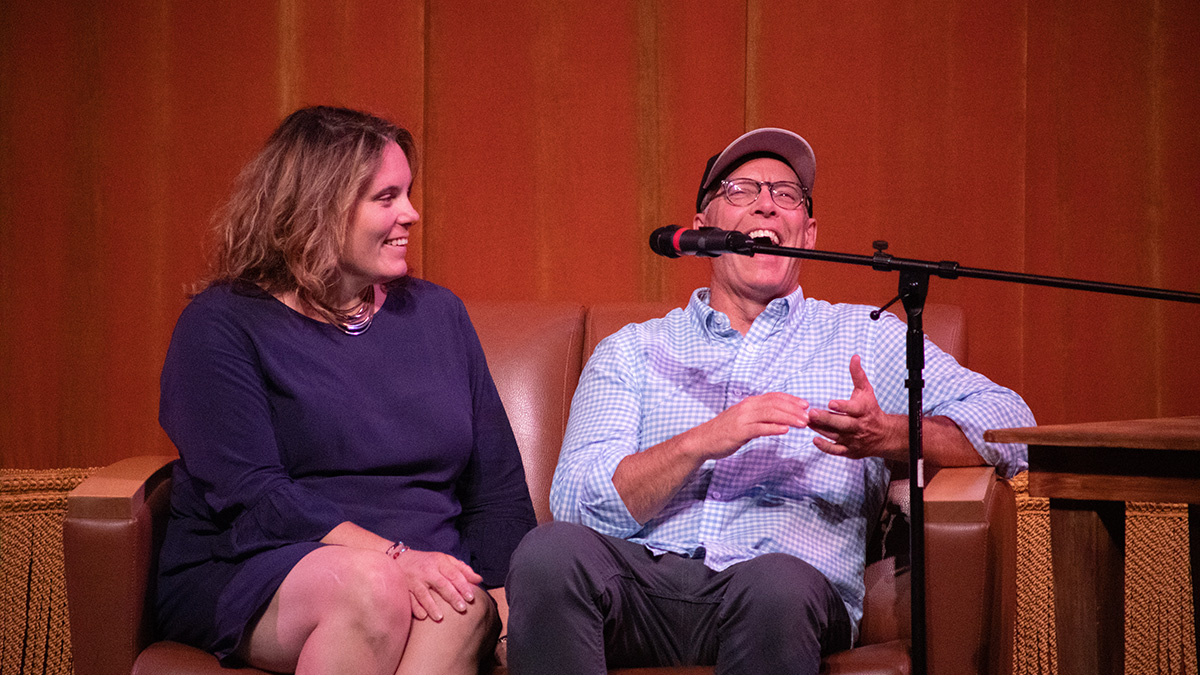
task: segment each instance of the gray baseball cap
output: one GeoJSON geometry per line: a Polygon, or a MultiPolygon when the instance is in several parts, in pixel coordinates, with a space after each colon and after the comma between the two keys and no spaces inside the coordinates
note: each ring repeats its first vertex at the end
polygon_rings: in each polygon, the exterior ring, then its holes
{"type": "Polygon", "coordinates": [[[752,156],[766,156],[778,158],[794,170],[811,197],[815,177],[815,156],[808,142],[798,134],[781,128],[759,128],[746,133],[732,142],[720,153],[709,159],[701,181],[696,204],[698,213],[705,194],[716,182],[725,178],[730,171],[752,156]]]}

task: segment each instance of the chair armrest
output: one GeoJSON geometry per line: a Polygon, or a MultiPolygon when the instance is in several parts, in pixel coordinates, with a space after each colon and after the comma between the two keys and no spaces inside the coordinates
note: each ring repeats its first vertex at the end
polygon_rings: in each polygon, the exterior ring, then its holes
{"type": "Polygon", "coordinates": [[[147,487],[152,487],[169,475],[169,466],[176,458],[172,456],[141,456],[124,459],[98,470],[68,494],[67,518],[86,519],[133,519],[146,502],[147,487]]]}
{"type": "Polygon", "coordinates": [[[925,514],[927,522],[979,522],[985,520],[992,490],[996,484],[996,476],[994,468],[989,466],[972,466],[970,467],[954,467],[941,469],[935,474],[926,487],[924,492],[925,514]]]}
{"type": "Polygon", "coordinates": [[[929,674],[994,673],[998,663],[1002,672],[1011,673],[1016,611],[1016,499],[1008,482],[997,477],[992,467],[956,467],[940,469],[925,488],[926,612],[929,674]]]}
{"type": "Polygon", "coordinates": [[[124,459],[97,471],[68,494],[64,533],[64,557],[75,671],[79,675],[128,675],[139,652],[153,637],[153,596],[158,547],[168,514],[172,456],[148,456],[124,459]]]}

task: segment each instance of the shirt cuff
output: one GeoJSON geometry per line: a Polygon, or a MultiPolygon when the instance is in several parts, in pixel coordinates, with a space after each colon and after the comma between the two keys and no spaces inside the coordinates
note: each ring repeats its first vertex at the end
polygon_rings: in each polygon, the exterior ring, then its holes
{"type": "Polygon", "coordinates": [[[984,440],[984,431],[997,426],[1021,426],[1023,421],[1017,420],[1003,420],[980,423],[971,413],[971,407],[965,404],[959,405],[953,403],[940,408],[935,414],[944,416],[954,421],[985,462],[997,469],[998,473],[1009,479],[1028,468],[1026,444],[1011,444],[990,443],[984,440]]]}
{"type": "Polygon", "coordinates": [[[616,469],[624,455],[606,455],[601,457],[585,479],[580,500],[580,513],[581,523],[600,533],[615,537],[626,538],[635,534],[642,529],[642,525],[630,513],[612,481],[616,469]]]}

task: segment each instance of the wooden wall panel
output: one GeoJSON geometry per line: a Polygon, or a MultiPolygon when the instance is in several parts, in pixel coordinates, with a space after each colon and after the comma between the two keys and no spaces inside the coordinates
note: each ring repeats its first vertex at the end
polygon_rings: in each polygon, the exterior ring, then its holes
{"type": "MultiPolygon", "coordinates": [[[[1177,108],[1165,96],[1181,78],[1195,79],[1196,47],[1193,41],[1184,60],[1176,50],[1167,64],[1166,35],[1200,27],[1195,7],[1166,16],[1154,5],[1107,3],[1079,11],[1030,5],[1029,144],[1027,159],[1026,265],[1029,271],[1138,285],[1165,286],[1195,292],[1200,285],[1198,269],[1167,251],[1195,245],[1197,158],[1194,126],[1182,143],[1171,143],[1165,125],[1197,112],[1195,96],[1177,108]],[[1186,183],[1192,187],[1186,198],[1178,189],[1186,183]],[[1167,202],[1166,189],[1177,191],[1167,202]]],[[[1076,421],[1147,417],[1197,412],[1195,351],[1185,348],[1179,334],[1200,324],[1198,306],[1055,290],[1029,292],[1025,327],[1028,369],[1026,397],[1043,418],[1076,421]]]]}
{"type": "Polygon", "coordinates": [[[415,2],[380,13],[375,3],[176,3],[124,0],[98,7],[6,2],[3,41],[3,216],[0,312],[19,317],[0,331],[0,439],[3,467],[91,466],[132,455],[173,451],[157,424],[158,376],[172,329],[190,286],[201,275],[212,213],[227,196],[234,177],[286,112],[310,102],[369,108],[396,119],[421,134],[424,108],[423,3],[415,2]]]}
{"type": "MultiPolygon", "coordinates": [[[[904,1],[846,7],[807,2],[782,13],[774,6],[761,12],[751,73],[750,107],[755,113],[752,125],[783,126],[797,130],[813,144],[817,156],[816,215],[819,225],[818,248],[870,256],[874,239],[888,240],[891,254],[908,258],[959,261],[963,266],[1020,270],[1023,256],[1022,217],[1024,114],[1024,4],[1014,0],[984,5],[943,1],[915,6],[904,1]]],[[[969,312],[972,365],[998,381],[1015,388],[1022,383],[1021,288],[977,281],[933,279],[929,301],[962,304],[969,312]]],[[[898,274],[833,263],[807,262],[801,280],[807,294],[827,299],[881,305],[897,294],[898,274]]]]}
{"type": "Polygon", "coordinates": [[[159,451],[160,431],[142,421],[157,415],[157,379],[165,349],[162,338],[173,326],[180,293],[169,299],[162,294],[165,272],[171,265],[173,247],[188,248],[190,214],[169,183],[170,137],[167,97],[170,87],[169,15],[149,2],[115,2],[90,17],[94,56],[88,76],[94,89],[85,119],[93,146],[87,161],[90,177],[86,189],[93,191],[86,228],[75,229],[66,243],[67,251],[77,251],[79,264],[68,276],[87,300],[71,309],[72,327],[62,326],[62,335],[80,336],[87,348],[68,342],[55,358],[71,370],[62,403],[60,455],[67,466],[86,466],[92,448],[120,448],[131,455],[159,451]]]}
{"type": "MultiPolygon", "coordinates": [[[[388,116],[416,132],[423,159],[414,194],[422,216],[411,253],[413,271],[472,299],[671,300],[681,303],[707,279],[707,261],[657,258],[645,244],[651,229],[691,221],[696,184],[706,159],[743,131],[763,124],[793,128],[811,141],[819,158],[816,203],[822,249],[867,254],[873,239],[887,239],[900,257],[958,260],[963,265],[1200,291],[1200,271],[1193,254],[1200,211],[1200,76],[1200,4],[1186,0],[1151,3],[1004,0],[984,6],[962,0],[852,4],[622,0],[598,8],[535,0],[497,4],[474,1],[280,0],[264,3],[170,3],[130,0],[98,4],[8,0],[0,31],[0,467],[93,466],[138,453],[171,451],[156,421],[158,372],[188,285],[200,276],[210,219],[237,173],[284,114],[301,105],[327,103],[363,108],[388,116]]],[[[1200,366],[1190,337],[1200,323],[1200,308],[982,281],[933,280],[930,298],[968,308],[973,364],[1026,396],[1042,423],[1200,413],[1200,366]]],[[[892,296],[896,275],[809,261],[801,282],[816,297],[877,304],[892,296]]]]}
{"type": "Polygon", "coordinates": [[[651,230],[672,223],[690,225],[695,191],[705,159],[746,128],[742,105],[744,36],[738,28],[745,9],[718,2],[705,9],[684,3],[626,2],[598,15],[568,12],[556,3],[532,4],[523,8],[435,8],[430,18],[430,85],[427,152],[431,158],[427,220],[427,276],[465,296],[594,302],[609,298],[686,301],[689,292],[707,278],[707,264],[697,260],[671,261],[652,255],[646,243],[651,230]]]}
{"type": "Polygon", "coordinates": [[[649,232],[669,224],[691,227],[700,179],[708,159],[750,128],[746,108],[747,3],[743,2],[693,2],[674,0],[660,3],[642,2],[653,7],[654,40],[657,50],[654,75],[655,103],[643,106],[653,112],[657,142],[644,144],[638,151],[651,154],[657,175],[644,176],[642,198],[656,200],[650,207],[639,239],[631,242],[644,270],[642,299],[672,301],[683,307],[696,287],[707,285],[711,261],[693,258],[667,259],[652,253],[647,244],[649,232]]]}
{"type": "Polygon", "coordinates": [[[35,7],[31,3],[6,6],[0,68],[0,102],[4,126],[0,133],[3,152],[0,238],[0,315],[11,318],[0,325],[0,376],[4,377],[0,406],[0,449],[4,466],[33,466],[51,459],[60,443],[59,404],[64,395],[66,360],[61,358],[62,327],[68,314],[67,294],[77,274],[64,253],[71,240],[70,220],[86,224],[92,200],[89,180],[78,170],[78,159],[89,151],[77,131],[76,120],[84,119],[81,84],[89,81],[87,69],[74,44],[81,22],[69,8],[59,6],[35,7]]]}
{"type": "MultiPolygon", "coordinates": [[[[1154,169],[1153,177],[1160,186],[1156,201],[1148,211],[1163,223],[1154,246],[1155,285],[1200,292],[1200,258],[1196,253],[1200,237],[1200,134],[1196,130],[1196,122],[1200,115],[1200,49],[1197,44],[1200,19],[1197,3],[1186,0],[1159,2],[1161,8],[1155,38],[1153,76],[1157,79],[1155,113],[1151,126],[1157,130],[1156,149],[1161,161],[1154,169]]],[[[1155,414],[1168,415],[1200,414],[1200,360],[1197,356],[1195,335],[1200,327],[1200,307],[1194,305],[1160,304],[1153,308],[1154,318],[1161,317],[1161,328],[1154,346],[1162,352],[1152,376],[1159,381],[1155,414]]]]}
{"type": "Polygon", "coordinates": [[[597,286],[619,295],[628,295],[637,282],[597,252],[613,250],[615,241],[636,226],[629,178],[634,172],[635,15],[626,6],[594,16],[551,2],[529,2],[515,6],[487,4],[436,5],[429,16],[429,86],[427,208],[425,220],[427,277],[454,289],[465,297],[537,298],[568,297],[597,286]]]}

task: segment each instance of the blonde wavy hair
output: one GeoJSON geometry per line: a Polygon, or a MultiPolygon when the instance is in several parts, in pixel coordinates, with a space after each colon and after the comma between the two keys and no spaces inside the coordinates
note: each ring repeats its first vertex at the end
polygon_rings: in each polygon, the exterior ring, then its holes
{"type": "Polygon", "coordinates": [[[215,242],[206,280],[201,286],[248,281],[273,294],[295,291],[301,301],[332,317],[344,311],[332,306],[332,294],[339,277],[339,260],[358,201],[362,199],[380,165],[384,147],[395,141],[405,154],[411,169],[416,174],[415,146],[411,132],[388,121],[363,112],[341,108],[318,106],[293,111],[274,131],[259,154],[243,168],[228,203],[214,218],[215,242]]]}

